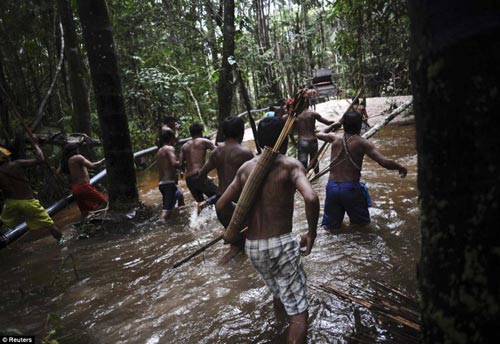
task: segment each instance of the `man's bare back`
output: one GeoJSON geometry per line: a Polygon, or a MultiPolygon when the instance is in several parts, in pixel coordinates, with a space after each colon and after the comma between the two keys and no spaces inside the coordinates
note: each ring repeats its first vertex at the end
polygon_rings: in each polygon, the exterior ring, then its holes
{"type": "Polygon", "coordinates": [[[216,167],[219,180],[218,195],[222,194],[233,180],[238,170],[243,163],[253,158],[253,154],[248,148],[243,146],[235,140],[231,139],[227,139],[224,143],[220,143],[213,152],[210,158],[209,169],[216,167]]]}
{"type": "Polygon", "coordinates": [[[6,199],[33,199],[34,195],[31,187],[26,177],[22,167],[23,167],[19,160],[13,161],[5,162],[0,165],[0,187],[6,199]]]}
{"type": "Polygon", "coordinates": [[[333,123],[333,121],[328,120],[324,118],[318,113],[314,111],[309,110],[305,110],[297,116],[295,123],[295,128],[298,133],[299,139],[316,139],[315,129],[316,130],[315,126],[316,120],[328,125],[333,123]]]}
{"type": "Polygon", "coordinates": [[[362,165],[365,154],[383,167],[390,170],[398,170],[402,177],[406,176],[407,170],[398,163],[385,157],[378,151],[373,143],[357,134],[345,134],[345,136],[337,135],[332,133],[324,133],[329,129],[325,127],[325,130],[317,134],[319,139],[332,143],[331,154],[331,159],[329,180],[339,182],[346,182],[350,181],[359,182],[361,175],[362,165]],[[344,146],[344,137],[345,137],[346,145],[349,151],[352,161],[346,153],[344,146]]]}
{"type": "MultiPolygon", "coordinates": [[[[293,215],[295,190],[299,190],[302,194],[307,204],[318,202],[316,195],[310,186],[306,176],[304,167],[295,159],[281,155],[279,155],[273,163],[273,165],[259,193],[254,201],[254,205],[251,210],[248,216],[249,220],[248,229],[248,239],[252,240],[263,239],[274,237],[291,232],[293,215]]],[[[222,198],[235,197],[241,190],[252,170],[256,166],[259,156],[242,165],[237,174],[233,182],[221,198],[221,205],[228,201],[222,198]]],[[[311,227],[315,228],[314,223],[311,227]]]]}
{"type": "Polygon", "coordinates": [[[22,200],[35,198],[30,184],[26,176],[23,168],[34,166],[40,164],[44,161],[44,156],[40,148],[37,143],[36,139],[31,137],[34,155],[34,159],[18,159],[11,161],[5,161],[0,164],[0,187],[6,199],[17,199],[22,200]]]}
{"type": "Polygon", "coordinates": [[[200,137],[194,138],[183,145],[181,151],[181,162],[182,166],[186,168],[186,177],[188,177],[197,174],[204,164],[207,150],[212,150],[216,147],[210,140],[200,137]]]}
{"type": "Polygon", "coordinates": [[[180,165],[175,155],[175,150],[173,146],[165,145],[158,150],[157,154],[157,158],[159,170],[159,178],[160,182],[163,181],[176,181],[176,168],[180,165]]]}
{"type": "Polygon", "coordinates": [[[90,183],[89,173],[88,172],[88,168],[93,169],[101,165],[104,161],[104,159],[94,163],[87,160],[84,156],[80,154],[72,155],[68,160],[68,166],[71,178],[72,184],[81,184],[90,183]]]}

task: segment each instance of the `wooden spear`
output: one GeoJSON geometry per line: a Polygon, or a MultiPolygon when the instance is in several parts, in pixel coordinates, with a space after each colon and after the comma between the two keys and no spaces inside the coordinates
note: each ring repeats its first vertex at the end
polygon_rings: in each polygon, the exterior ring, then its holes
{"type": "MultiPolygon", "coordinates": [[[[362,137],[368,139],[376,133],[382,128],[390,122],[397,116],[407,109],[412,103],[412,100],[409,100],[401,105],[390,113],[384,120],[378,123],[371,128],[366,133],[362,135],[362,137]]],[[[319,178],[325,174],[329,172],[332,162],[330,164],[317,174],[310,180],[311,183],[319,178]]]]}

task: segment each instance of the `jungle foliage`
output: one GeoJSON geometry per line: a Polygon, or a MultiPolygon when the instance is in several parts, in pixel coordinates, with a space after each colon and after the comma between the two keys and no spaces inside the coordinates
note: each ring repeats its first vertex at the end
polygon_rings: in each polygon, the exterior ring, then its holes
{"type": "MultiPolygon", "coordinates": [[[[405,0],[301,0],[254,0],[249,2],[235,2],[234,23],[235,59],[249,91],[253,108],[267,107],[278,99],[291,96],[301,86],[310,82],[313,69],[330,68],[334,74],[334,82],[349,94],[365,84],[366,96],[409,94],[408,63],[408,20],[405,0]]],[[[204,122],[207,131],[216,129],[219,109],[217,92],[223,53],[224,0],[142,0],[107,0],[121,75],[126,109],[134,151],[154,145],[157,125],[164,114],[174,114],[182,121],[180,137],[188,136],[187,127],[194,121],[204,122]]],[[[90,99],[90,134],[95,137],[101,136],[80,23],[76,10],[76,1],[3,0],[0,4],[0,83],[21,113],[25,123],[32,127],[38,120],[37,133],[75,132],[74,104],[70,78],[71,72],[67,51],[58,72],[63,38],[67,40],[61,25],[61,4],[67,1],[72,7],[77,49],[83,63],[83,73],[76,72],[89,88],[90,95],[79,95],[90,99]]],[[[0,92],[0,144],[11,144],[20,128],[19,118],[13,114],[14,109],[4,92],[0,92]]],[[[242,113],[244,108],[233,77],[230,81],[233,91],[231,114],[242,113]]]]}

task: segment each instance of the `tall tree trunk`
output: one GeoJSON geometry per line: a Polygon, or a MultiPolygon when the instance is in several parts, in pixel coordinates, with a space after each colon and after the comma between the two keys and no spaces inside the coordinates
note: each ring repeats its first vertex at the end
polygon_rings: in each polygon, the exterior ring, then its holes
{"type": "MultiPolygon", "coordinates": [[[[260,44],[261,49],[265,52],[272,50],[273,47],[271,46],[269,32],[269,26],[267,21],[266,6],[267,8],[267,13],[269,12],[269,8],[270,4],[265,2],[267,0],[256,0],[254,3],[256,10],[258,34],[258,41],[260,44]]],[[[264,68],[264,72],[265,84],[266,88],[272,97],[279,99],[281,95],[278,79],[276,78],[276,74],[272,65],[268,64],[264,68]]]]}
{"type": "Polygon", "coordinates": [[[108,174],[108,188],[110,204],[115,208],[126,208],[138,204],[138,196],[132,149],[120,78],[111,25],[105,0],[77,0],[78,11],[82,25],[83,35],[87,52],[94,91],[96,98],[96,102],[108,174]]]}
{"type": "Polygon", "coordinates": [[[205,1],[205,9],[207,13],[206,23],[207,35],[207,44],[209,48],[210,52],[212,66],[213,66],[214,70],[218,70],[218,51],[216,41],[216,27],[215,23],[220,21],[219,15],[215,9],[213,3],[209,0],[205,1]]]}
{"type": "Polygon", "coordinates": [[[410,0],[408,4],[411,21],[411,70],[416,109],[418,161],[418,186],[420,191],[422,248],[419,266],[419,283],[422,309],[423,343],[500,343],[500,332],[495,330],[500,322],[500,280],[497,273],[500,262],[500,238],[498,227],[500,220],[500,156],[498,152],[500,123],[495,117],[500,107],[499,87],[500,73],[500,44],[498,38],[500,34],[500,2],[459,2],[439,0],[427,1],[410,0]]]}
{"type": "Polygon", "coordinates": [[[219,109],[218,118],[219,126],[226,117],[231,116],[231,108],[233,96],[233,86],[232,67],[228,61],[229,56],[234,56],[235,47],[234,34],[235,30],[234,23],[235,18],[234,15],[234,8],[235,10],[234,0],[224,0],[223,29],[223,41],[222,62],[218,84],[218,103],[219,109]]]}
{"type": "Polygon", "coordinates": [[[80,53],[73,17],[73,12],[69,0],[57,0],[58,9],[64,31],[65,45],[65,52],[68,64],[68,71],[70,83],[71,95],[73,108],[72,121],[72,128],[74,132],[83,133],[91,136],[91,126],[89,98],[88,88],[85,81],[85,71],[80,53]]]}
{"type": "Polygon", "coordinates": [[[0,90],[0,122],[1,126],[0,135],[0,144],[3,138],[5,140],[4,145],[9,145],[12,134],[12,130],[9,118],[8,109],[8,102],[7,97],[4,93],[3,90],[7,91],[7,83],[5,77],[3,63],[3,58],[0,53],[0,86],[2,87],[0,90]]]}

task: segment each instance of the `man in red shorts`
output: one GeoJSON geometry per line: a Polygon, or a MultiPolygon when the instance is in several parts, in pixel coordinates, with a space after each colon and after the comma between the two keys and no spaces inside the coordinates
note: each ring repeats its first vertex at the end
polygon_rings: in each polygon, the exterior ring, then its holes
{"type": "Polygon", "coordinates": [[[82,215],[82,221],[87,217],[89,212],[107,208],[108,203],[104,195],[100,193],[90,185],[90,180],[88,172],[88,169],[94,169],[100,166],[104,163],[104,158],[96,162],[91,162],[84,157],[83,155],[79,154],[78,145],[70,142],[65,148],[63,154],[62,172],[70,174],[72,185],[71,189],[82,215]]]}

